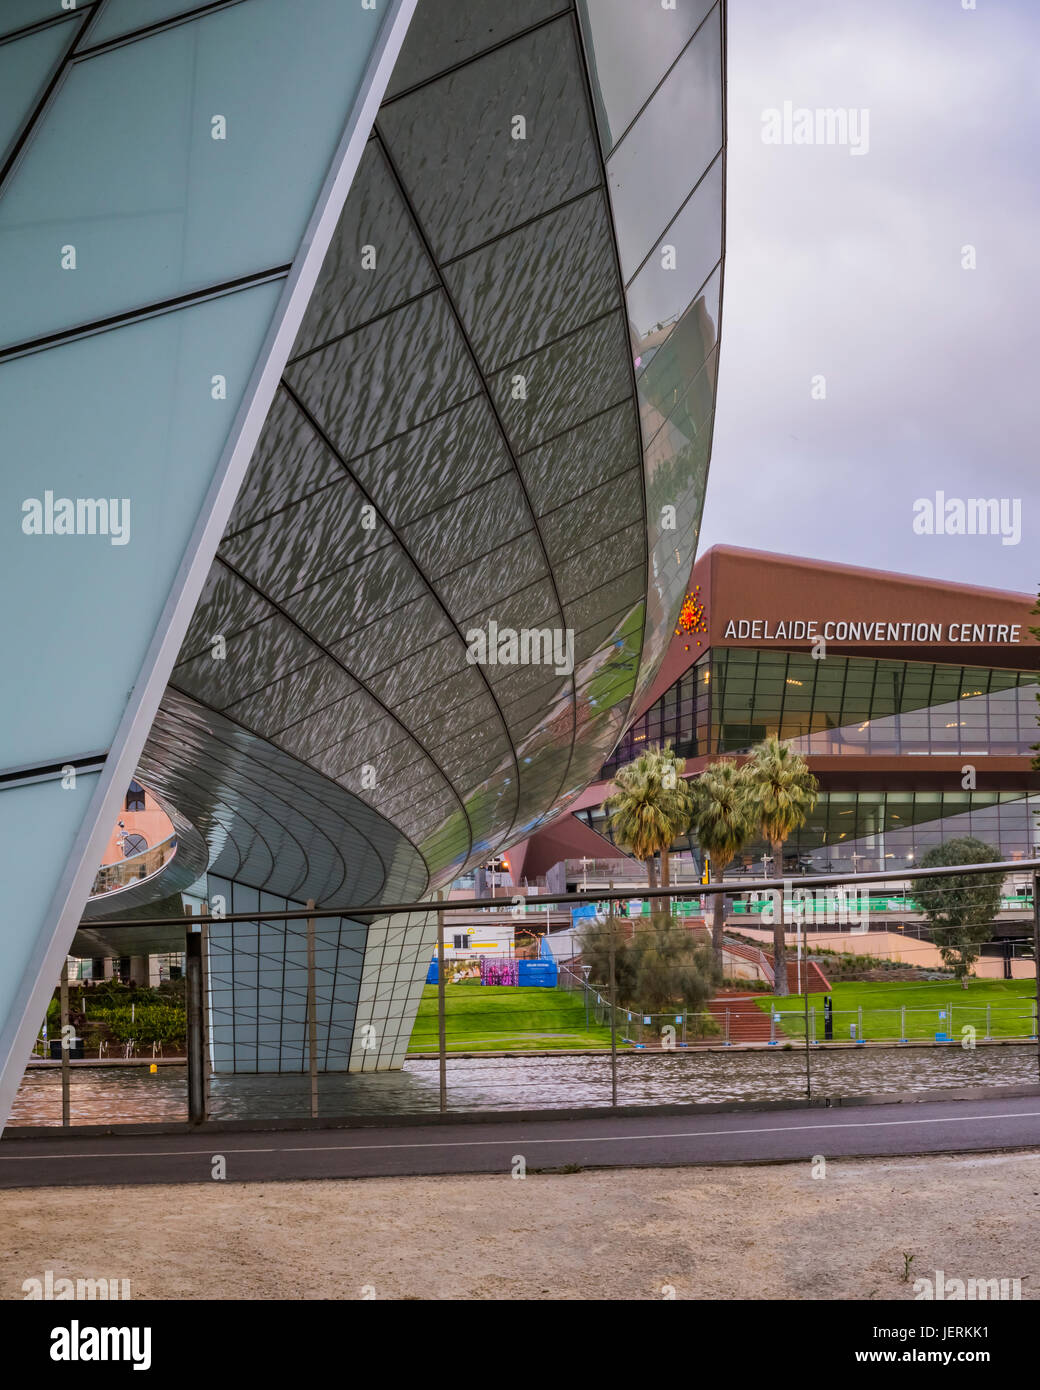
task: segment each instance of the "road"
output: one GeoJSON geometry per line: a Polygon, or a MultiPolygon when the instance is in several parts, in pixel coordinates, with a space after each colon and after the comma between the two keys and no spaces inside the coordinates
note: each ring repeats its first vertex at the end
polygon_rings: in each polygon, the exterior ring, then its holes
{"type": "Polygon", "coordinates": [[[903,1155],[1040,1147],[1040,1096],[1001,1099],[662,1116],[594,1116],[590,1118],[354,1129],[38,1139],[0,1141],[0,1188],[201,1182],[212,1180],[215,1155],[224,1156],[228,1181],[262,1181],[507,1172],[520,1154],[528,1170],[579,1167],[675,1166],[805,1160],[819,1153],[829,1158],[903,1155]]]}

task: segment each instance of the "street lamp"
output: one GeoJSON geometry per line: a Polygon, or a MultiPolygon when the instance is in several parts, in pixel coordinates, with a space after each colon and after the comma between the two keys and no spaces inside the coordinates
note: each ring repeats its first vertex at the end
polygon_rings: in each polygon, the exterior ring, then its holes
{"type": "Polygon", "coordinates": [[[584,979],[585,1007],[586,1021],[586,1031],[589,1031],[589,1003],[588,982],[591,971],[591,965],[583,965],[581,967],[584,979]]]}

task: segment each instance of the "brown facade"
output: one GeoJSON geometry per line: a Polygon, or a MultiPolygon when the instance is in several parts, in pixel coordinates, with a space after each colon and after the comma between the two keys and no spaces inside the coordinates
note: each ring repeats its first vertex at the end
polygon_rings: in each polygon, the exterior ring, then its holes
{"type": "MultiPolygon", "coordinates": [[[[829,655],[1028,671],[1040,670],[1040,644],[1029,630],[1040,623],[1032,595],[903,575],[728,546],[716,546],[704,554],[694,567],[689,586],[695,620],[689,632],[676,634],[657,677],[632,715],[638,719],[702,656],[713,647],[748,648],[829,655]]],[[[861,756],[807,756],[823,790],[915,790],[959,781],[963,758],[956,755],[919,758],[865,754],[861,756]]],[[[571,852],[570,815],[513,849],[514,878],[538,876],[571,852]]],[[[1028,791],[1040,788],[1040,778],[1027,755],[982,758],[978,768],[978,788],[1028,791]]],[[[590,786],[571,808],[571,812],[601,804],[609,792],[609,780],[590,786]]],[[[591,835],[603,857],[619,852],[579,821],[584,842],[591,835]]],[[[696,775],[716,754],[687,760],[687,775],[696,775]]]]}

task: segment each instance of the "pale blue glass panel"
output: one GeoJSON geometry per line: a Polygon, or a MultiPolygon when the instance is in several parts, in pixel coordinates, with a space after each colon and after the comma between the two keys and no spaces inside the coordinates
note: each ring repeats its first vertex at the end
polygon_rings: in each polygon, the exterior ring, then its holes
{"type": "MultiPolygon", "coordinates": [[[[89,773],[76,776],[75,787],[63,788],[61,779],[8,788],[0,792],[0,842],[8,871],[4,875],[4,919],[2,968],[0,972],[0,1031],[7,1027],[19,987],[55,887],[58,873],[67,860],[97,783],[99,773],[89,773]]],[[[16,1058],[11,1061],[20,1071],[24,1061],[16,1058]]],[[[0,1127],[8,1116],[0,1111],[0,1127]]],[[[0,1068],[8,1060],[0,1055],[0,1068]]]]}
{"type": "Polygon", "coordinates": [[[716,7],[606,164],[624,279],[627,283],[722,146],[722,73],[719,11],[716,7]]]}
{"type": "Polygon", "coordinates": [[[108,747],[140,668],[283,286],[275,282],[9,362],[0,369],[0,411],[5,433],[5,466],[0,482],[3,542],[0,546],[0,591],[20,598],[5,605],[0,629],[5,657],[0,675],[0,768],[41,763],[108,747]],[[121,499],[130,498],[129,541],[115,544],[111,520],[108,534],[86,534],[25,534],[23,502],[34,498],[45,508],[47,491],[56,499],[117,499],[120,524],[126,514],[121,499]],[[213,374],[226,376],[227,398],[219,402],[210,395],[213,374]]]}
{"type": "Polygon", "coordinates": [[[339,140],[378,30],[381,14],[338,0],[309,0],[304,8],[276,0],[249,0],[77,63],[44,119],[0,204],[0,300],[5,304],[3,343],[15,343],[291,262],[339,140]],[[76,270],[62,269],[62,246],[76,247],[76,270]],[[227,139],[212,139],[214,116],[225,117],[227,139]]]}
{"type": "Polygon", "coordinates": [[[68,11],[62,9],[61,0],[3,0],[0,10],[0,35],[10,33],[26,26],[46,20],[68,15],[68,11]]]}
{"type": "Polygon", "coordinates": [[[88,42],[90,47],[201,7],[207,0],[108,0],[100,18],[90,33],[88,42]]]}
{"type": "Polygon", "coordinates": [[[0,158],[4,155],[43,91],[63,52],[78,32],[78,23],[54,25],[22,38],[0,46],[0,158]]]}

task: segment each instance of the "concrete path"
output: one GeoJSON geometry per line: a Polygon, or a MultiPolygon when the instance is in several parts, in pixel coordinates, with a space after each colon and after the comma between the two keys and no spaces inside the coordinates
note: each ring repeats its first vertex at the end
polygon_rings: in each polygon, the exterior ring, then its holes
{"type": "Polygon", "coordinates": [[[592,1117],[290,1131],[199,1132],[175,1134],[0,1140],[0,1188],[211,1181],[215,1156],[224,1155],[227,1180],[241,1182],[503,1172],[521,1155],[528,1168],[664,1166],[804,1160],[820,1153],[826,1157],[927,1154],[1024,1148],[1040,1145],[1040,1095],[1027,1097],[758,1111],[748,1110],[696,1114],[592,1117]]]}

